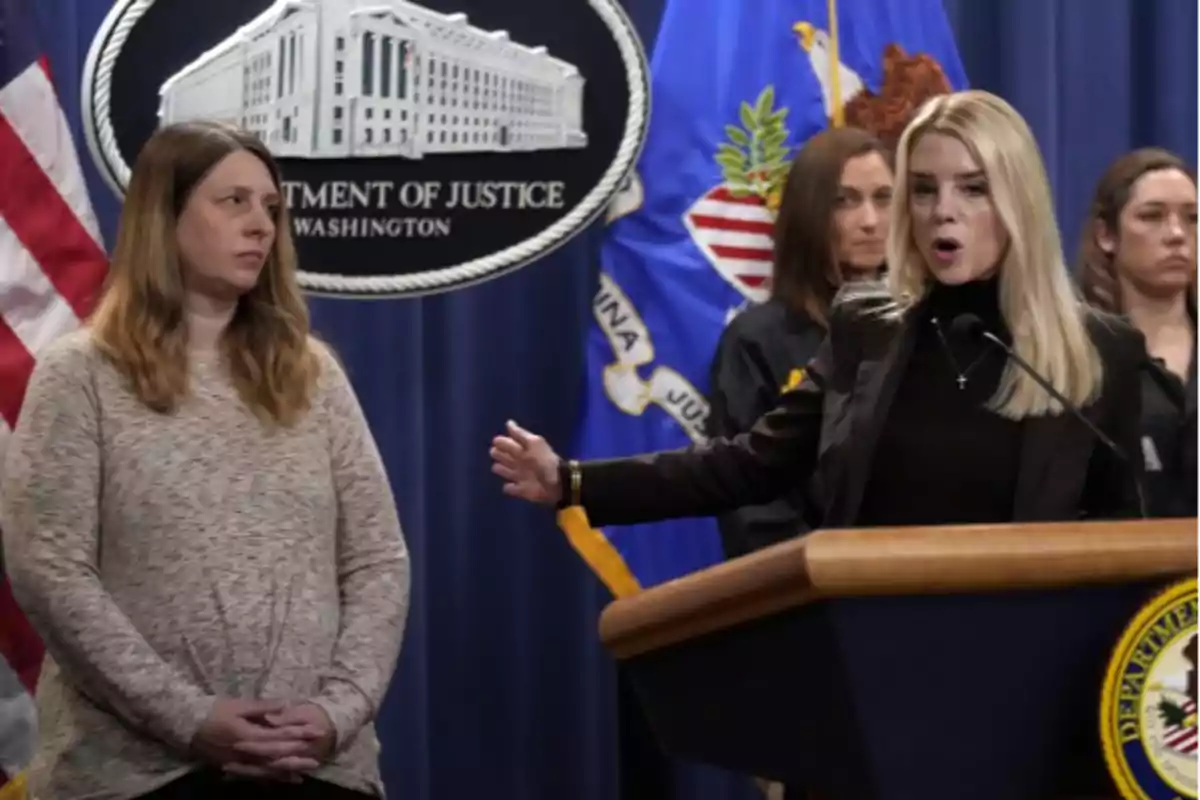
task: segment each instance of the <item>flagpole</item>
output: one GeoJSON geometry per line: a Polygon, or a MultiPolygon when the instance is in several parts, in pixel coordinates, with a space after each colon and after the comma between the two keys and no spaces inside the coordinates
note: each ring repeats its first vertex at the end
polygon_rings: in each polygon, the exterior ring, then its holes
{"type": "Polygon", "coordinates": [[[844,117],[842,95],[840,84],[840,55],[837,8],[837,0],[827,0],[828,25],[830,44],[830,87],[833,97],[831,122],[834,127],[842,127],[844,123],[844,117]]]}

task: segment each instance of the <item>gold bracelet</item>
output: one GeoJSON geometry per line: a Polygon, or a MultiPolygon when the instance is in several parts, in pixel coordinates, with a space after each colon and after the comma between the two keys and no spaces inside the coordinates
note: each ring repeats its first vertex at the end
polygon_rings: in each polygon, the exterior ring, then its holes
{"type": "Polygon", "coordinates": [[[571,459],[568,463],[570,478],[570,505],[577,506],[581,504],[581,492],[582,474],[579,462],[571,459]]]}

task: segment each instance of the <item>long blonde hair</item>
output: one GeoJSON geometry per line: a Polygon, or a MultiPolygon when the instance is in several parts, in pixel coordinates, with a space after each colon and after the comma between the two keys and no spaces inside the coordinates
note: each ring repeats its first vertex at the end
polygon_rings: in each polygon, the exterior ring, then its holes
{"type": "MultiPolygon", "coordinates": [[[[1075,404],[1084,405],[1098,396],[1104,375],[1099,354],[1087,330],[1087,309],[1078,296],[1064,262],[1060,232],[1056,224],[1051,191],[1036,142],[1024,119],[1003,99],[982,91],[972,90],[936,97],[924,105],[905,130],[898,145],[896,180],[887,250],[889,269],[886,288],[893,316],[900,317],[924,298],[934,281],[913,240],[910,194],[909,160],[916,144],[924,134],[934,132],[956,137],[968,148],[987,176],[993,204],[1010,240],[998,268],[1000,308],[1013,339],[1013,350],[1075,404]]],[[[1015,364],[1009,363],[988,406],[1001,415],[1015,419],[1060,412],[1062,406],[1015,364]]]]}
{"type": "MultiPolygon", "coordinates": [[[[254,135],[214,122],[186,122],[161,128],[145,143],[135,163],[119,222],[119,228],[105,291],[89,321],[92,337],[101,351],[128,380],[132,391],[148,407],[162,414],[174,411],[189,392],[183,279],[176,235],[178,218],[194,188],[217,163],[231,153],[244,150],[260,158],[279,187],[281,171],[267,149],[254,135]]],[[[221,351],[239,396],[263,422],[291,425],[310,407],[319,371],[319,361],[310,335],[308,312],[296,278],[296,254],[286,207],[281,204],[275,220],[276,238],[256,286],[240,298],[235,314],[223,337],[221,351]]]]}

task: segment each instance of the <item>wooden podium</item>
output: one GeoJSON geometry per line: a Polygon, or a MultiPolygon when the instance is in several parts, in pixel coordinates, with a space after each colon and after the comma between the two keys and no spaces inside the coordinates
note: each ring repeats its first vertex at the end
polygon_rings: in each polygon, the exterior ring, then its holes
{"type": "Polygon", "coordinates": [[[1197,573],[1197,520],[1182,519],[1109,522],[819,531],[611,603],[600,617],[600,638],[631,679],[660,743],[670,754],[801,787],[820,800],[1028,800],[1116,797],[1102,759],[1098,721],[1103,673],[1121,634],[1143,604],[1173,581],[1197,573]]]}

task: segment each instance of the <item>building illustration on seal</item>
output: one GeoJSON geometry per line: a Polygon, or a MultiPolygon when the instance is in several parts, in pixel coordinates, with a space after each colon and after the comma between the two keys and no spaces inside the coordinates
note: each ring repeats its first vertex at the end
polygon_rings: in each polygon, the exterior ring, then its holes
{"type": "Polygon", "coordinates": [[[583,128],[583,77],[575,66],[550,55],[544,47],[531,47],[512,41],[505,31],[486,31],[471,25],[464,13],[442,14],[406,0],[280,0],[165,81],[160,90],[159,120],[162,125],[199,118],[224,120],[255,132],[276,156],[296,158],[423,157],[428,155],[586,148],[588,140],[583,128]]]}

